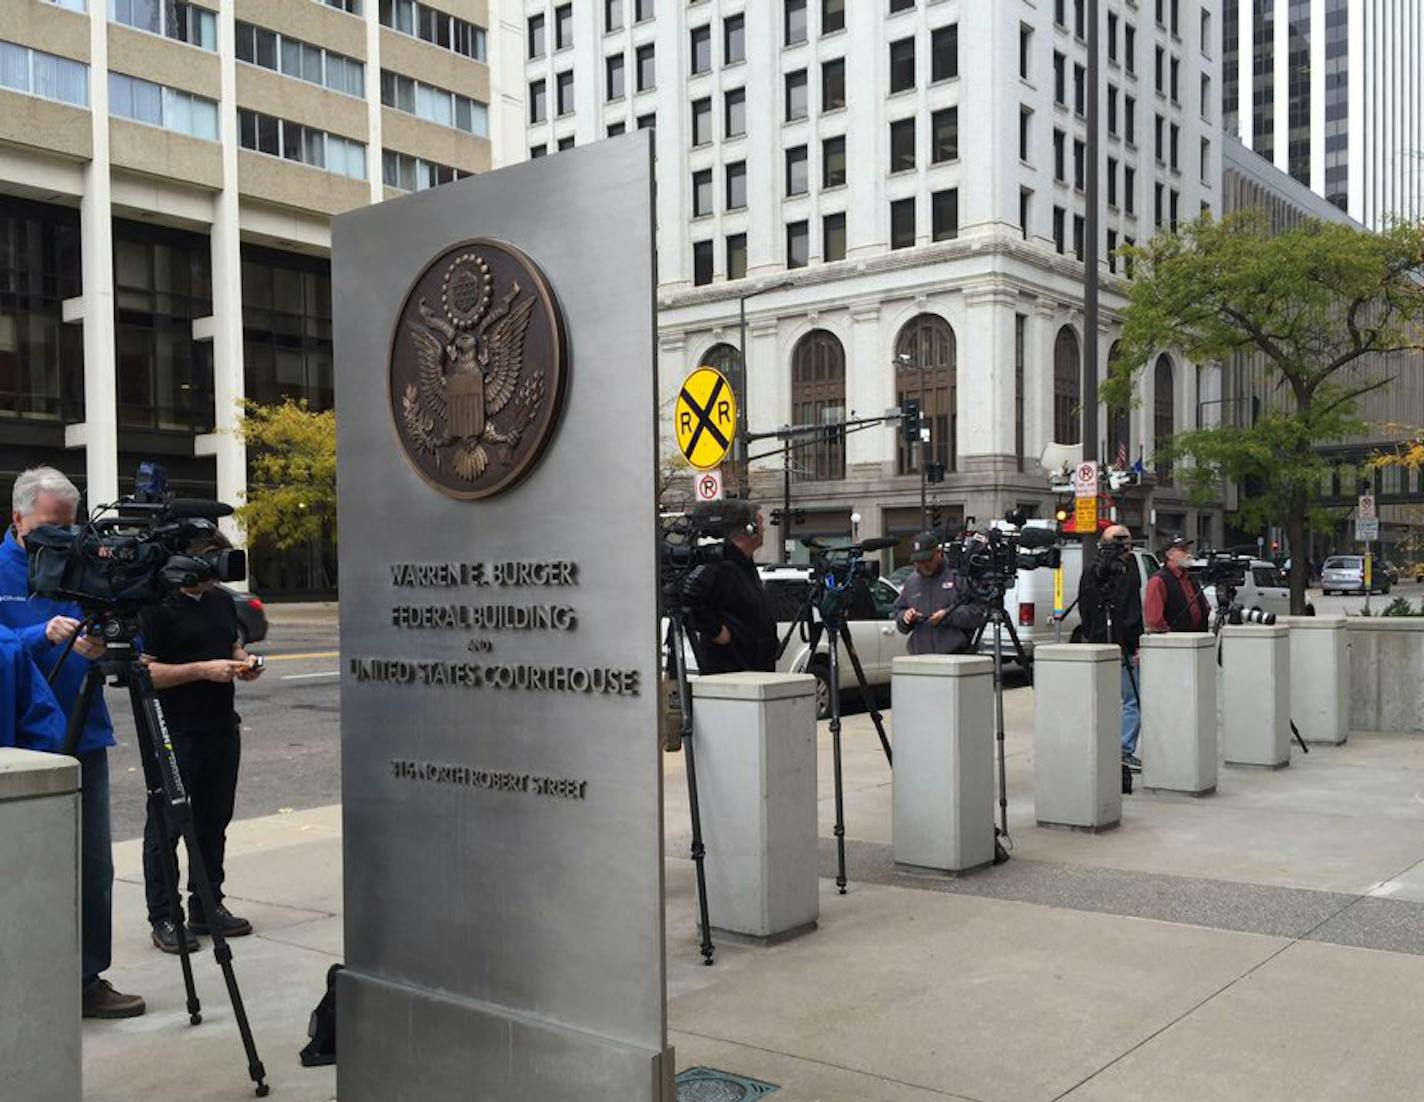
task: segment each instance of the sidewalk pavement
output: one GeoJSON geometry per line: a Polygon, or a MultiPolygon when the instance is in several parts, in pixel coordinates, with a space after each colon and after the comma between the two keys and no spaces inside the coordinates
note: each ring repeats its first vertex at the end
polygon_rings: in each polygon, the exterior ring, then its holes
{"type": "MultiPolygon", "coordinates": [[[[822,904],[818,931],[771,950],[720,944],[713,969],[699,965],[681,755],[666,757],[669,1023],[679,1069],[705,1064],[780,1085],[774,1102],[924,1102],[943,1098],[993,1102],[1403,1100],[1424,1097],[1424,998],[1424,738],[1357,733],[1343,748],[1316,747],[1280,772],[1226,769],[1215,797],[1128,796],[1121,829],[1095,836],[1038,829],[1032,808],[1032,688],[1008,693],[1009,808],[1014,860],[961,880],[899,873],[890,859],[890,776],[867,716],[848,719],[845,743],[849,895],[835,892],[829,737],[821,730],[822,904]]],[[[258,934],[233,943],[239,978],[276,1099],[330,1102],[335,1075],[297,1066],[309,1012],[341,947],[340,809],[323,808],[234,825],[227,873],[233,908],[253,919],[258,934]]],[[[177,962],[149,948],[143,917],[137,841],[117,845],[115,984],[148,997],[150,1014],[124,1023],[85,1022],[86,1099],[96,1102],[250,1098],[240,1046],[210,953],[197,968],[206,1021],[187,1026],[177,962]]]]}

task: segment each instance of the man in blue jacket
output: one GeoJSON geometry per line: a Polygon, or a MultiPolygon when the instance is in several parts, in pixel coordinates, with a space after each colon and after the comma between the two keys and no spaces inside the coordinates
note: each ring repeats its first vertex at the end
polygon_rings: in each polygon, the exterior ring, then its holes
{"type": "MultiPolygon", "coordinates": [[[[81,867],[83,1016],[95,1018],[126,1018],[143,1014],[146,1006],[142,997],[120,994],[101,975],[111,964],[113,867],[111,850],[107,748],[114,744],[112,724],[101,692],[93,700],[75,751],[81,766],[81,867]]],[[[24,535],[43,524],[74,524],[80,495],[73,483],[55,468],[41,467],[25,471],[14,483],[12,525],[0,546],[0,626],[8,627],[20,638],[42,675],[49,676],[69,640],[80,631],[83,614],[77,605],[29,596],[24,535]]],[[[67,716],[75,706],[91,662],[104,654],[102,641],[81,636],[51,684],[56,700],[67,716]]]]}
{"type": "Polygon", "coordinates": [[[65,719],[51,691],[35,667],[29,654],[17,636],[7,628],[0,627],[0,747],[13,747],[53,753],[62,752],[65,738],[65,719]]]}

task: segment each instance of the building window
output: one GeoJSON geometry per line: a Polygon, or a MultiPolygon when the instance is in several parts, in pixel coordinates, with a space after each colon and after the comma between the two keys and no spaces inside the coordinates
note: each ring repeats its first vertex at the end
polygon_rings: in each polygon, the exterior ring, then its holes
{"type": "MultiPolygon", "coordinates": [[[[84,420],[83,327],[63,323],[63,300],[81,295],[80,223],[77,210],[0,196],[0,424],[19,419],[54,423],[84,420]]],[[[8,76],[0,61],[0,82],[8,76]]],[[[0,59],[7,45],[0,44],[0,59]]]]}
{"type": "Polygon", "coordinates": [[[1033,190],[1026,188],[1021,188],[1019,206],[1019,223],[1023,240],[1027,240],[1030,232],[1033,190]]]}
{"type": "Polygon", "coordinates": [[[1066,182],[1066,132],[1055,128],[1053,135],[1054,165],[1054,177],[1056,181],[1061,183],[1066,182]]]}
{"type": "Polygon", "coordinates": [[[1019,39],[1019,70],[1021,79],[1028,81],[1031,75],[1032,33],[1032,28],[1025,24],[1021,24],[1019,39]]]}
{"type": "Polygon", "coordinates": [[[1161,229],[1164,219],[1164,208],[1165,186],[1160,182],[1156,182],[1154,186],[1154,224],[1156,228],[1161,229]]]}
{"type": "Polygon", "coordinates": [[[1080,139],[1075,139],[1073,148],[1074,168],[1074,187],[1080,191],[1085,188],[1086,168],[1086,143],[1080,139]]]}
{"type": "Polygon", "coordinates": [[[625,95],[625,63],[622,53],[610,56],[605,58],[606,76],[606,97],[609,102],[623,99],[625,95]]]}
{"type": "Polygon", "coordinates": [[[572,134],[558,139],[557,146],[558,151],[564,151],[574,148],[576,139],[572,134]]]}
{"type": "Polygon", "coordinates": [[[902,12],[913,10],[915,6],[915,0],[889,0],[889,14],[893,15],[902,12]]]}
{"type": "MultiPolygon", "coordinates": [[[[846,380],[844,351],[838,339],[826,330],[816,329],[802,337],[792,352],[792,419],[795,424],[838,426],[844,422],[846,380]]],[[[828,429],[827,433],[796,447],[792,465],[798,479],[822,481],[844,478],[844,429],[828,429]]]]}
{"type": "Polygon", "coordinates": [[[1060,106],[1066,106],[1067,100],[1067,79],[1066,72],[1067,60],[1065,54],[1055,51],[1053,55],[1054,83],[1054,103],[1060,106]]]}
{"type": "Polygon", "coordinates": [[[913,118],[892,122],[890,126],[890,169],[891,173],[913,170],[916,166],[915,130],[917,121],[913,118]]]}
{"type": "Polygon", "coordinates": [[[218,114],[216,101],[119,73],[110,70],[109,77],[110,115],[147,124],[208,141],[218,141],[218,114]]]}
{"type": "Polygon", "coordinates": [[[846,254],[846,217],[844,212],[825,216],[823,220],[823,260],[827,262],[843,260],[846,254]]]}
{"type": "Polygon", "coordinates": [[[957,78],[959,73],[958,28],[956,23],[934,29],[931,36],[931,78],[934,82],[957,78]]]}
{"type": "Polygon", "coordinates": [[[1058,333],[1054,347],[1053,442],[1060,444],[1075,444],[1081,442],[1080,417],[1081,393],[1081,367],[1079,338],[1070,326],[1063,326],[1058,333]]]}
{"type": "Polygon", "coordinates": [[[1162,457],[1162,451],[1172,438],[1175,430],[1175,403],[1173,363],[1166,353],[1158,357],[1154,371],[1154,391],[1153,414],[1154,445],[1159,457],[1156,464],[1156,474],[1159,482],[1168,483],[1172,482],[1172,467],[1170,461],[1162,457]]]}
{"type": "MultiPolygon", "coordinates": [[[[388,149],[383,150],[383,181],[387,186],[406,191],[422,191],[467,177],[471,173],[388,149]]],[[[566,148],[561,140],[559,148],[566,148]]]]}
{"type": "Polygon", "coordinates": [[[712,64],[711,57],[711,29],[709,24],[691,29],[690,36],[691,54],[690,52],[691,74],[696,75],[710,72],[712,64]]]}
{"type": "Polygon", "coordinates": [[[784,44],[788,46],[800,44],[806,42],[808,37],[807,22],[807,0],[784,0],[784,44]]]}
{"type": "Polygon", "coordinates": [[[712,102],[710,97],[695,100],[692,104],[692,143],[695,147],[711,143],[713,139],[713,121],[712,102]]]}
{"type": "MultiPolygon", "coordinates": [[[[1107,411],[1107,450],[1102,460],[1115,466],[1128,467],[1121,460],[1126,459],[1130,460],[1131,452],[1130,414],[1129,408],[1121,406],[1114,406],[1107,411]]],[[[1113,341],[1108,356],[1107,371],[1110,376],[1114,370],[1120,358],[1120,342],[1113,341]]]]}
{"type": "Polygon", "coordinates": [[[363,180],[367,178],[364,144],[310,127],[245,109],[238,109],[239,144],[243,148],[305,164],[354,179],[363,180]]]}
{"type": "Polygon", "coordinates": [[[1169,96],[1172,104],[1180,104],[1180,60],[1173,56],[1170,61],[1170,71],[1169,96]]]}
{"type": "Polygon", "coordinates": [[[560,117],[569,115],[574,112],[574,73],[570,70],[557,74],[556,81],[557,112],[560,117]]]}
{"type": "Polygon", "coordinates": [[[1130,165],[1124,165],[1123,189],[1124,207],[1127,214],[1131,215],[1136,213],[1135,192],[1136,169],[1130,165]]]}
{"type": "Polygon", "coordinates": [[[932,193],[932,240],[939,241],[954,239],[959,236],[958,189],[948,189],[932,193]]]}
{"type": "Polygon", "coordinates": [[[1107,17],[1107,57],[1110,63],[1116,63],[1119,57],[1118,48],[1118,36],[1119,16],[1114,12],[1108,12],[1107,17]]]}
{"type": "Polygon", "coordinates": [[[745,278],[747,263],[747,238],[745,233],[726,236],[726,278],[730,280],[745,278]]]}
{"type": "Polygon", "coordinates": [[[723,23],[724,37],[724,65],[730,65],[745,61],[745,17],[741,14],[725,17],[723,23]]]}
{"type": "Polygon", "coordinates": [[[211,313],[212,294],[209,243],[207,237],[115,220],[113,247],[115,322],[115,375],[118,423],[121,428],[197,432],[210,431],[214,424],[212,344],[193,340],[192,321],[211,313]]]}
{"type": "Polygon", "coordinates": [[[1030,161],[1031,137],[1031,122],[1033,114],[1031,109],[1021,106],[1019,130],[1019,154],[1021,161],[1026,163],[1030,161]]]}
{"type": "Polygon", "coordinates": [[[605,0],[604,6],[605,10],[605,16],[604,27],[606,33],[621,29],[624,21],[623,0],[605,0]]]}
{"type": "Polygon", "coordinates": [[[1119,92],[1117,87],[1113,85],[1108,86],[1107,104],[1108,132],[1110,136],[1116,137],[1119,133],[1119,92]]]}
{"type": "Polygon", "coordinates": [[[379,11],[380,24],[477,61],[486,62],[486,33],[484,28],[426,5],[418,0],[380,0],[379,11]]]}
{"type": "Polygon", "coordinates": [[[1169,126],[1169,164],[1173,171],[1179,170],[1180,127],[1174,123],[1169,126]]]}
{"type": "Polygon", "coordinates": [[[138,29],[157,34],[210,51],[216,50],[216,14],[200,6],[181,0],[166,0],[162,4],[151,0],[110,0],[110,15],[113,21],[138,29]]]}
{"type": "Polygon", "coordinates": [[[1107,263],[1110,272],[1116,273],[1117,269],[1117,264],[1118,234],[1116,230],[1109,229],[1107,233],[1107,263]]]}
{"type": "Polygon", "coordinates": [[[923,425],[929,428],[928,448],[908,447],[900,433],[896,468],[900,474],[917,474],[921,450],[930,461],[943,464],[947,470],[957,469],[957,343],[953,330],[945,320],[935,315],[920,314],[905,324],[897,335],[895,349],[897,403],[903,408],[908,398],[919,398],[923,425]]]}
{"type": "Polygon", "coordinates": [[[823,188],[831,188],[845,185],[847,181],[846,140],[844,136],[825,139],[822,144],[823,188]]]}
{"type": "Polygon", "coordinates": [[[808,111],[807,72],[803,69],[785,75],[785,121],[793,121],[806,118],[808,111]]]}
{"type": "Polygon", "coordinates": [[[416,116],[431,122],[482,137],[488,136],[488,116],[487,105],[458,94],[426,84],[388,70],[381,70],[381,100],[384,105],[416,116]]]}
{"type": "Polygon", "coordinates": [[[529,59],[535,59],[542,58],[546,53],[545,17],[541,14],[529,16],[527,25],[528,55],[529,59]]]}
{"type": "Polygon", "coordinates": [[[1063,207],[1054,206],[1052,231],[1056,252],[1063,255],[1066,251],[1066,212],[1063,207]]]}
{"type": "Polygon", "coordinates": [[[699,286],[710,284],[713,280],[713,241],[700,241],[693,244],[693,263],[694,285],[699,286]]]}
{"type": "Polygon", "coordinates": [[[846,107],[845,59],[834,59],[822,63],[821,72],[821,89],[822,93],[821,108],[822,113],[846,107]]]}
{"type": "Polygon", "coordinates": [[[1077,38],[1082,39],[1085,37],[1086,24],[1085,15],[1084,0],[1073,0],[1074,10],[1074,32],[1077,38]]]}
{"type": "Polygon", "coordinates": [[[1165,118],[1160,114],[1155,115],[1154,142],[1155,159],[1160,164],[1165,163],[1165,118]]]}
{"type": "Polygon", "coordinates": [[[845,26],[845,0],[821,0],[821,34],[828,34],[844,30],[845,26]]]}
{"type": "Polygon", "coordinates": [[[654,47],[651,43],[637,47],[636,55],[637,92],[643,92],[653,89],[656,83],[654,47]]]}
{"type": "Polygon", "coordinates": [[[736,161],[725,166],[725,201],[726,209],[733,210],[745,208],[747,204],[747,177],[745,161],[736,161]]]}
{"type": "Polygon", "coordinates": [[[1204,137],[1200,139],[1200,178],[1203,183],[1209,183],[1211,170],[1210,141],[1204,137]]]}
{"type": "Polygon", "coordinates": [[[529,156],[529,160],[537,159],[548,155],[549,150],[547,144],[536,145],[530,147],[529,156]]]}
{"type": "Polygon", "coordinates": [[[1015,379],[1014,402],[1015,426],[1015,451],[1017,471],[1023,473],[1026,447],[1024,399],[1025,385],[1025,363],[1027,315],[1015,314],[1015,379]]]}
{"type": "Polygon", "coordinates": [[[1169,228],[1172,233],[1177,233],[1179,224],[1179,210],[1180,194],[1174,189],[1169,192],[1169,228]]]}
{"type": "Polygon", "coordinates": [[[1136,100],[1130,95],[1124,97],[1124,134],[1126,143],[1130,146],[1136,146],[1136,100]]]}
{"type": "Polygon", "coordinates": [[[809,239],[808,224],[805,220],[787,224],[786,230],[787,268],[799,268],[806,267],[809,261],[809,239]]]}
{"type": "Polygon", "coordinates": [[[1123,57],[1125,70],[1129,74],[1136,74],[1136,29],[1131,23],[1124,23],[1124,42],[1123,57]]]}
{"type": "Polygon", "coordinates": [[[606,136],[611,137],[622,135],[626,130],[626,124],[622,120],[608,125],[606,129],[606,136]]]}
{"type": "Polygon", "coordinates": [[[547,118],[547,107],[546,84],[543,79],[529,83],[529,120],[531,124],[543,123],[547,118]]]}
{"type": "Polygon", "coordinates": [[[915,198],[908,198],[894,201],[890,205],[890,233],[892,250],[913,247],[916,239],[915,216],[915,198]]]}
{"type": "Polygon", "coordinates": [[[1081,262],[1084,258],[1085,230],[1085,220],[1083,216],[1075,214],[1073,220],[1073,242],[1075,258],[1081,262]]]}
{"type": "Polygon", "coordinates": [[[557,6],[554,11],[555,39],[555,50],[561,50],[571,47],[573,43],[573,24],[572,3],[557,6]]]}
{"type": "Polygon", "coordinates": [[[1164,94],[1166,87],[1166,53],[1163,47],[1157,46],[1155,50],[1155,90],[1160,94],[1164,94]]]}
{"type": "Polygon", "coordinates": [[[808,146],[802,145],[786,150],[785,156],[786,176],[786,189],[785,193],[788,197],[807,194],[809,187],[809,167],[808,146]]]}
{"type": "Polygon", "coordinates": [[[237,60],[256,65],[357,97],[365,96],[364,65],[361,61],[246,23],[238,22],[235,26],[235,53],[237,60]]]}
{"type": "Polygon", "coordinates": [[[932,163],[944,163],[959,160],[958,107],[953,107],[934,112],[932,116],[932,163]]]}
{"type": "Polygon", "coordinates": [[[713,181],[711,168],[694,172],[692,176],[693,208],[694,218],[713,214],[713,181]]]}
{"type": "Polygon", "coordinates": [[[1108,207],[1118,207],[1118,161],[1110,156],[1107,160],[1107,185],[1106,190],[1108,207]]]}
{"type": "Polygon", "coordinates": [[[654,14],[654,0],[634,0],[634,14],[635,22],[642,22],[653,18],[654,14]]]}
{"type": "Polygon", "coordinates": [[[641,115],[636,118],[636,127],[638,130],[651,129],[655,129],[656,125],[656,112],[641,115]]]}
{"type": "Polygon", "coordinates": [[[730,138],[743,136],[746,132],[746,101],[744,87],[726,91],[724,98],[724,119],[725,137],[730,138]]]}
{"type": "Polygon", "coordinates": [[[88,107],[88,68],[86,64],[0,40],[0,87],[11,90],[81,107],[88,107]]]}
{"type": "Polygon", "coordinates": [[[913,38],[906,38],[891,43],[889,47],[890,90],[892,94],[912,89],[915,85],[915,43],[913,38]]]}

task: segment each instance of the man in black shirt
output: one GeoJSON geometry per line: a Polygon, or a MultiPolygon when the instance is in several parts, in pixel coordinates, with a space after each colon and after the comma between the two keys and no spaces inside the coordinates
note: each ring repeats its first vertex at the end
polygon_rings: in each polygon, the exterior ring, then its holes
{"type": "MultiPolygon", "coordinates": [[[[225,831],[232,817],[240,756],[239,718],[234,711],[234,682],[255,680],[262,668],[239,644],[235,606],[231,595],[213,580],[179,590],[166,604],[145,610],[141,620],[144,656],[164,712],[181,777],[190,800],[197,843],[212,887],[217,913],[205,915],[189,860],[188,928],[181,931],[170,916],[162,861],[176,861],[177,837],[165,838],[166,825],[150,811],[145,827],[143,853],[146,899],[154,946],[167,953],[179,952],[178,936],[186,936],[191,948],[196,946],[195,933],[209,933],[214,925],[228,938],[252,933],[251,924],[223,907],[225,831]]],[[[213,549],[212,542],[190,553],[213,549]]]]}
{"type": "Polygon", "coordinates": [[[752,671],[773,672],[778,644],[775,620],[753,558],[763,541],[763,523],[760,511],[749,502],[734,499],[719,504],[714,512],[725,520],[724,561],[696,569],[689,577],[684,592],[689,622],[698,639],[699,673],[706,674],[752,671]]]}

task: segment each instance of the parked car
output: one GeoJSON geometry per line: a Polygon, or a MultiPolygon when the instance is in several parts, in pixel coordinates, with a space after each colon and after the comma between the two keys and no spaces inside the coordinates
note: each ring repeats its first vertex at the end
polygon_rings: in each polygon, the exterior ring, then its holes
{"type": "MultiPolygon", "coordinates": [[[[805,601],[810,588],[810,569],[792,565],[768,565],[759,567],[759,573],[771,602],[780,638],[790,638],[777,666],[778,673],[811,673],[816,679],[816,705],[818,719],[830,716],[829,646],[823,632],[813,655],[806,626],[796,623],[797,615],[805,615],[805,601]]],[[[851,593],[845,617],[869,687],[881,691],[890,684],[893,658],[907,654],[908,637],[899,632],[894,623],[894,604],[900,590],[882,577],[877,577],[862,591],[851,593]]],[[[858,688],[853,665],[842,647],[839,665],[839,679],[843,703],[857,699],[858,688]]],[[[696,659],[689,646],[685,651],[688,673],[697,674],[696,659]]]]}
{"type": "MultiPolygon", "coordinates": [[[[1288,578],[1281,568],[1266,560],[1252,559],[1247,566],[1243,583],[1237,590],[1236,600],[1245,609],[1257,609],[1279,615],[1290,615],[1290,591],[1288,578]]],[[[1204,586],[1204,593],[1213,610],[1217,607],[1216,586],[1204,586]]],[[[1306,615],[1315,615],[1316,610],[1312,602],[1307,602],[1306,615]]],[[[1200,569],[1201,563],[1196,561],[1191,568],[1195,571],[1200,569]]]]}
{"type": "MultiPolygon", "coordinates": [[[[1327,595],[1334,593],[1346,594],[1351,593],[1363,594],[1366,590],[1364,579],[1364,557],[1360,555],[1337,555],[1326,559],[1322,571],[1322,592],[1327,595]]],[[[1374,565],[1371,592],[1389,593],[1396,578],[1388,564],[1378,562],[1374,565]]]]}
{"type": "Polygon", "coordinates": [[[239,642],[243,645],[260,642],[266,638],[268,633],[268,623],[263,602],[253,594],[222,586],[233,597],[238,621],[239,642]]]}

